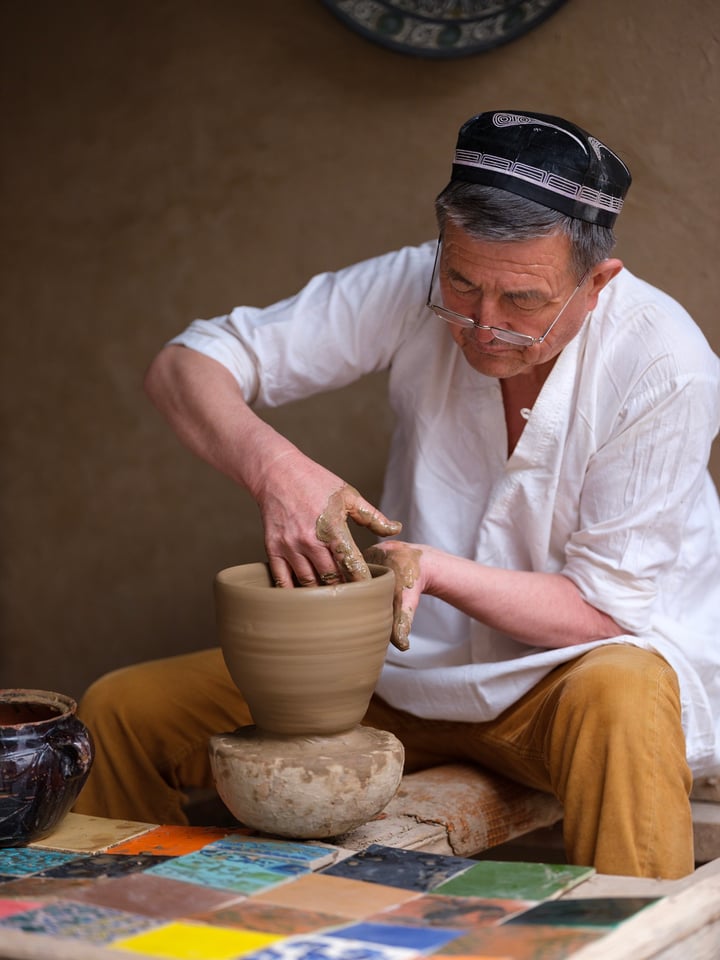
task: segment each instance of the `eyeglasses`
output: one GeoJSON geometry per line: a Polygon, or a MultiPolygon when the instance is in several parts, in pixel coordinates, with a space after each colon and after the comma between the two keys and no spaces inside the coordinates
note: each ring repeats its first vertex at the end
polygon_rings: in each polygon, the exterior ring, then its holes
{"type": "Polygon", "coordinates": [[[434,264],[426,302],[426,306],[439,318],[449,323],[460,327],[491,331],[498,340],[522,347],[526,347],[542,343],[546,338],[560,318],[587,277],[589,271],[586,271],[553,320],[541,336],[536,337],[500,327],[484,325],[470,317],[460,314],[432,301],[432,292],[434,287],[442,240],[440,237],[437,245],[434,264]]]}

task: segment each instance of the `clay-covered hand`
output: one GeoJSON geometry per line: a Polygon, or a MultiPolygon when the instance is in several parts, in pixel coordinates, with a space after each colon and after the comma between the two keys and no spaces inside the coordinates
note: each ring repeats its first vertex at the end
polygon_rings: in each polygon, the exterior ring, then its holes
{"type": "Polygon", "coordinates": [[[391,641],[395,647],[402,651],[409,649],[410,641],[410,632],[415,611],[423,590],[423,581],[421,560],[424,551],[418,546],[394,540],[372,546],[364,551],[364,556],[368,563],[380,564],[393,570],[395,574],[393,625],[391,641]]]}
{"type": "Polygon", "coordinates": [[[336,475],[322,467],[296,450],[277,459],[264,479],[261,492],[257,496],[265,531],[265,545],[274,582],[283,587],[329,584],[345,581],[369,579],[370,573],[361,551],[352,538],[348,525],[348,518],[379,536],[391,536],[400,532],[401,524],[388,518],[336,475]]]}

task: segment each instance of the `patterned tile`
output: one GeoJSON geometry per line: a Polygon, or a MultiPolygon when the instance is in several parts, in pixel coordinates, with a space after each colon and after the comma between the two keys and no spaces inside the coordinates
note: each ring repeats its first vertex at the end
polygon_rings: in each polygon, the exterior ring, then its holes
{"type": "Polygon", "coordinates": [[[76,938],[87,942],[107,944],[117,939],[156,925],[157,921],[120,911],[67,901],[62,901],[44,905],[38,908],[6,917],[0,920],[0,929],[14,929],[24,932],[64,938],[76,938]]]}
{"type": "Polygon", "coordinates": [[[26,847],[0,849],[0,874],[6,877],[19,877],[39,873],[44,870],[81,859],[84,855],[52,851],[26,847]]]}
{"type": "Polygon", "coordinates": [[[526,901],[495,899],[485,899],[473,897],[455,897],[431,893],[408,901],[368,917],[368,921],[425,926],[438,926],[456,928],[472,928],[482,926],[497,925],[516,915],[522,915],[530,908],[535,906],[534,902],[526,901]]]}
{"type": "Polygon", "coordinates": [[[230,836],[251,834],[252,831],[242,828],[191,827],[181,826],[158,826],[140,836],[114,845],[107,851],[113,854],[126,854],[130,855],[147,854],[165,856],[182,856],[196,851],[213,842],[230,836]]]}
{"type": "Polygon", "coordinates": [[[43,878],[56,879],[76,879],[114,877],[145,870],[147,867],[155,865],[161,860],[167,859],[147,855],[125,856],[106,854],[99,854],[66,863],[42,871],[38,876],[43,878]]]}
{"type": "MultiPolygon", "coordinates": [[[[185,920],[229,927],[237,927],[288,936],[328,930],[348,924],[347,918],[327,912],[305,910],[262,902],[253,896],[229,905],[220,907],[203,913],[197,912],[185,916],[185,920]]],[[[327,905],[328,911],[332,910],[332,903],[327,905]]]]}
{"type": "Polygon", "coordinates": [[[457,857],[395,848],[374,844],[365,850],[323,870],[325,874],[393,886],[423,892],[437,888],[442,883],[475,866],[478,861],[457,857]]]}
{"type": "Polygon", "coordinates": [[[385,946],[377,944],[316,935],[308,938],[288,938],[260,951],[248,955],[244,960],[411,960],[417,956],[417,951],[411,949],[385,946]]]}
{"type": "Polygon", "coordinates": [[[594,869],[567,865],[554,865],[538,863],[488,861],[476,861],[470,869],[435,888],[435,893],[457,896],[471,896],[487,898],[516,899],[539,901],[556,896],[594,874],[594,869]]]}
{"type": "Polygon", "coordinates": [[[205,847],[197,852],[168,860],[147,870],[150,874],[195,884],[234,891],[239,893],[250,894],[286,882],[296,876],[308,872],[302,864],[259,858],[245,857],[240,854],[205,847]]]}
{"type": "Polygon", "coordinates": [[[336,861],[341,853],[340,848],[313,843],[230,835],[209,844],[209,849],[220,849],[252,856],[269,857],[301,863],[309,869],[318,869],[336,861]]]}

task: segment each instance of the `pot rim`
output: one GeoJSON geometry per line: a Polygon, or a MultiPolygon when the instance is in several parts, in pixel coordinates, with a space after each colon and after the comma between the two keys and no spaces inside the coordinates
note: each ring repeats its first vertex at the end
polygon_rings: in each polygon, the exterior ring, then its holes
{"type": "Polygon", "coordinates": [[[379,564],[369,563],[368,567],[372,575],[371,580],[345,581],[337,584],[319,585],[290,589],[278,589],[272,581],[269,564],[265,562],[256,562],[230,566],[219,571],[215,577],[216,586],[237,591],[248,590],[276,590],[275,602],[290,602],[292,597],[297,602],[296,594],[311,596],[321,595],[332,596],[350,591],[356,592],[364,590],[375,589],[378,581],[383,581],[383,586],[394,579],[394,571],[389,567],[379,564]],[[250,582],[247,578],[236,579],[241,570],[247,575],[254,573],[258,576],[258,582],[250,582]],[[262,582],[263,574],[267,577],[266,582],[262,582]]]}
{"type": "Polygon", "coordinates": [[[0,728],[11,727],[39,726],[44,724],[57,722],[61,718],[75,714],[77,707],[76,701],[70,696],[54,691],[30,688],[0,688],[0,703],[13,703],[17,704],[28,703],[39,703],[63,709],[61,713],[45,719],[20,721],[16,723],[6,723],[0,722],[0,728]]]}

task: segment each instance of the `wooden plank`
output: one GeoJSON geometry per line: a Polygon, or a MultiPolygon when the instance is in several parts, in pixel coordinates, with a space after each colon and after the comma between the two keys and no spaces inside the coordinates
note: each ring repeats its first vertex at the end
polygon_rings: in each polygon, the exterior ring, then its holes
{"type": "Polygon", "coordinates": [[[691,801],[693,825],[695,854],[696,861],[704,863],[715,859],[720,858],[720,803],[695,800],[691,801]]]}
{"type": "Polygon", "coordinates": [[[719,939],[713,937],[720,927],[720,870],[713,864],[713,869],[704,874],[698,870],[677,893],[668,896],[642,911],[603,938],[582,948],[571,955],[571,960],[662,960],[668,960],[676,956],[681,960],[717,960],[719,939]],[[689,944],[703,953],[688,952],[689,944]],[[708,945],[714,943],[714,952],[707,953],[708,945]]]}
{"type": "Polygon", "coordinates": [[[434,823],[442,826],[446,831],[452,854],[460,856],[470,856],[542,827],[550,826],[562,817],[562,806],[553,796],[521,785],[496,774],[489,774],[474,766],[465,764],[448,764],[404,776],[397,793],[386,809],[386,814],[413,818],[420,823],[434,823]]]}
{"type": "Polygon", "coordinates": [[[697,778],[694,783],[691,795],[692,800],[700,800],[720,803],[720,774],[697,778]]]}

